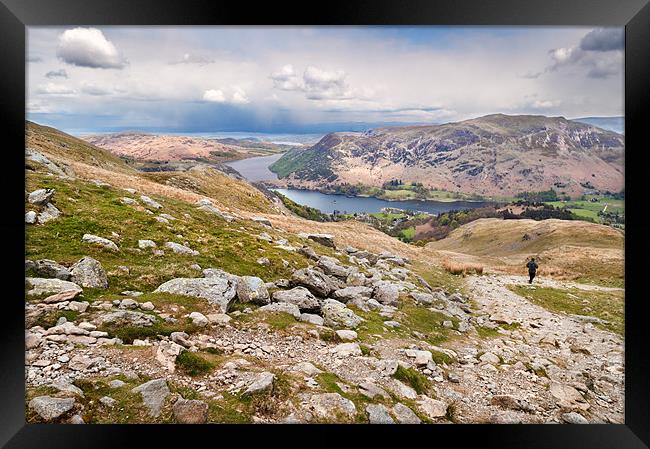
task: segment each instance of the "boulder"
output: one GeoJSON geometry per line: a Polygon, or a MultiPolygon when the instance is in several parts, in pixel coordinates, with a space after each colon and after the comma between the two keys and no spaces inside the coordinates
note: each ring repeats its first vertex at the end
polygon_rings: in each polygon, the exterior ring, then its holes
{"type": "MultiPolygon", "coordinates": [[[[26,286],[28,287],[27,296],[38,296],[52,294],[57,294],[74,291],[78,294],[83,291],[81,287],[75,283],[54,278],[52,279],[27,277],[26,280],[26,286]]],[[[65,293],[69,295],[73,293],[65,293]]]]}
{"type": "Polygon", "coordinates": [[[326,274],[344,279],[350,274],[350,268],[345,266],[341,265],[339,261],[335,258],[326,256],[321,256],[318,262],[318,265],[326,274]]]}
{"type": "Polygon", "coordinates": [[[141,312],[126,310],[118,310],[120,311],[111,312],[100,316],[98,319],[99,324],[110,325],[120,327],[126,326],[133,327],[145,327],[152,326],[156,321],[155,317],[141,312]]]}
{"type": "Polygon", "coordinates": [[[164,283],[157,288],[153,293],[168,293],[200,298],[206,299],[209,303],[218,307],[222,313],[226,313],[229,307],[236,295],[237,282],[232,279],[223,277],[208,277],[204,278],[179,278],[173,279],[164,283]]]}
{"type": "Polygon", "coordinates": [[[568,412],[570,413],[565,413],[561,415],[562,420],[567,423],[570,424],[589,424],[588,420],[578,413],[574,412],[568,412]]]}
{"type": "Polygon", "coordinates": [[[395,423],[390,414],[388,410],[385,405],[379,404],[370,404],[366,406],[366,410],[368,418],[370,424],[393,424],[395,423]]]}
{"type": "Polygon", "coordinates": [[[25,223],[28,224],[35,224],[37,221],[37,216],[36,212],[32,211],[29,211],[25,213],[25,223]]]}
{"type": "Polygon", "coordinates": [[[315,296],[326,297],[333,291],[339,288],[339,284],[333,280],[333,279],[321,272],[310,268],[304,268],[295,271],[292,275],[291,280],[292,285],[307,287],[315,296]]]}
{"type": "Polygon", "coordinates": [[[43,419],[47,421],[51,421],[60,417],[70,411],[74,407],[75,399],[71,398],[56,398],[48,396],[40,396],[32,399],[28,405],[29,409],[35,412],[43,419]]]}
{"type": "Polygon", "coordinates": [[[356,340],[358,336],[357,332],[356,332],[352,330],[338,330],[335,332],[338,338],[342,341],[352,341],[356,340]]]}
{"type": "Polygon", "coordinates": [[[432,399],[426,396],[421,395],[419,400],[416,403],[421,413],[432,419],[440,418],[445,416],[447,412],[447,404],[439,400],[432,399]]]}
{"type": "Polygon", "coordinates": [[[373,401],[376,398],[382,398],[388,400],[390,399],[390,395],[384,390],[372,382],[363,382],[358,385],[360,393],[373,401]]]}
{"type": "Polygon", "coordinates": [[[34,191],[29,194],[28,199],[29,203],[32,204],[41,206],[45,205],[49,203],[55,191],[54,189],[39,189],[34,191]]]}
{"type": "Polygon", "coordinates": [[[45,278],[55,278],[63,280],[70,280],[71,273],[68,268],[52,260],[46,259],[41,259],[29,264],[26,263],[26,269],[28,267],[39,276],[45,278]]]}
{"type": "Polygon", "coordinates": [[[208,416],[208,405],[206,402],[198,400],[188,400],[180,398],[173,404],[173,412],[176,422],[183,424],[203,424],[207,422],[208,416]]]}
{"type": "Polygon", "coordinates": [[[332,353],[338,357],[361,356],[362,352],[359,345],[356,343],[342,343],[331,349],[332,353]]]}
{"type": "Polygon", "coordinates": [[[121,203],[127,205],[136,205],[137,203],[137,201],[131,198],[127,197],[121,197],[120,200],[121,203]]]}
{"type": "Polygon", "coordinates": [[[299,237],[308,239],[320,244],[326,246],[333,248],[336,247],[334,242],[333,235],[330,234],[314,233],[309,234],[301,233],[299,237]]]}
{"type": "Polygon", "coordinates": [[[272,228],[272,224],[267,217],[252,217],[251,220],[257,223],[261,224],[270,228],[272,228]]]}
{"type": "Polygon", "coordinates": [[[349,286],[363,286],[365,285],[367,280],[366,276],[362,273],[358,272],[351,272],[346,279],[346,284],[349,286]]]}
{"type": "Polygon", "coordinates": [[[189,317],[192,321],[193,326],[202,327],[208,326],[209,322],[208,318],[199,312],[195,311],[191,313],[190,312],[189,317]]]}
{"type": "Polygon", "coordinates": [[[70,271],[71,275],[71,281],[85,288],[108,288],[108,282],[106,273],[100,263],[92,257],[86,256],[77,262],[72,266],[70,271]]]}
{"type": "Polygon", "coordinates": [[[266,305],[259,308],[258,311],[265,312],[274,312],[272,313],[279,312],[291,314],[295,319],[299,319],[301,315],[300,310],[295,304],[287,303],[273,303],[266,305]]]}
{"type": "Polygon", "coordinates": [[[296,287],[292,289],[284,291],[277,291],[273,293],[273,301],[279,303],[288,303],[296,305],[301,311],[316,311],[320,310],[320,302],[307,288],[301,287],[296,287]]]}
{"type": "Polygon", "coordinates": [[[336,420],[340,417],[346,417],[352,419],[356,414],[356,408],[353,402],[348,399],[344,398],[338,393],[325,393],[321,394],[312,395],[308,400],[306,405],[309,411],[319,420],[336,420]]]}
{"type": "Polygon", "coordinates": [[[237,293],[238,301],[242,303],[251,303],[261,305],[270,304],[270,296],[264,282],[261,278],[252,276],[241,276],[237,285],[237,293]]]}
{"type": "Polygon", "coordinates": [[[275,374],[268,372],[263,372],[258,374],[252,384],[245,390],[244,395],[250,395],[268,392],[272,391],[275,378],[275,374]]]}
{"type": "Polygon", "coordinates": [[[180,254],[186,254],[194,256],[201,254],[199,252],[188,247],[184,245],[173,242],[167,242],[166,241],[165,246],[170,249],[175,253],[180,254]]]}
{"type": "Polygon", "coordinates": [[[114,251],[119,251],[118,246],[111,240],[94,235],[90,234],[84,234],[82,237],[82,241],[89,243],[98,245],[114,251]]]}
{"type": "Polygon", "coordinates": [[[317,261],[320,259],[320,256],[309,246],[304,245],[296,251],[299,253],[312,260],[317,261]]]}
{"type": "Polygon", "coordinates": [[[395,417],[400,424],[420,424],[421,422],[420,418],[408,407],[401,403],[398,403],[393,406],[392,410],[395,417]]]}
{"type": "Polygon", "coordinates": [[[143,203],[147,206],[152,208],[159,209],[163,207],[162,205],[149,197],[145,195],[141,195],[140,198],[143,203]]]}
{"type": "Polygon", "coordinates": [[[44,207],[42,211],[38,214],[37,219],[38,223],[44,224],[59,217],[61,213],[52,203],[47,203],[44,207]]]}
{"type": "Polygon", "coordinates": [[[134,393],[140,393],[144,404],[152,417],[159,417],[165,399],[170,393],[167,382],[163,377],[159,379],[155,379],[140,385],[130,390],[134,393]]]}
{"type": "Polygon", "coordinates": [[[207,317],[210,322],[210,323],[220,325],[227,325],[232,319],[231,317],[226,314],[220,313],[216,313],[214,314],[208,314],[207,317]]]}
{"type": "Polygon", "coordinates": [[[145,239],[140,239],[142,240],[138,240],[138,248],[143,249],[149,248],[153,248],[157,247],[156,243],[154,241],[145,239]]]}
{"type": "Polygon", "coordinates": [[[322,326],[324,322],[323,318],[320,316],[315,314],[305,313],[301,313],[300,318],[299,316],[299,321],[308,323],[313,324],[318,326],[322,326]]]}
{"type": "Polygon", "coordinates": [[[431,294],[422,292],[414,291],[410,293],[410,295],[417,303],[421,304],[428,305],[432,304],[434,300],[434,296],[431,294]]]}
{"type": "Polygon", "coordinates": [[[380,281],[375,283],[373,297],[376,300],[380,303],[385,305],[396,306],[398,305],[399,294],[399,290],[398,286],[390,282],[386,281],[380,281]]]}
{"type": "Polygon", "coordinates": [[[408,349],[406,351],[406,355],[415,359],[414,362],[417,366],[426,366],[432,359],[432,354],[430,351],[422,350],[414,350],[408,349]]]}
{"type": "Polygon", "coordinates": [[[332,296],[333,298],[346,303],[356,298],[362,298],[366,300],[370,298],[373,292],[373,288],[362,286],[350,286],[342,289],[337,290],[333,292],[332,296]]]}
{"type": "Polygon", "coordinates": [[[322,315],[324,319],[324,324],[327,326],[336,328],[337,327],[350,328],[354,329],[364,320],[358,316],[350,309],[343,304],[333,299],[327,299],[321,307],[322,315]]]}
{"type": "Polygon", "coordinates": [[[479,361],[480,360],[483,362],[489,363],[494,365],[500,363],[500,361],[499,357],[494,354],[490,352],[486,352],[479,357],[479,361]]]}

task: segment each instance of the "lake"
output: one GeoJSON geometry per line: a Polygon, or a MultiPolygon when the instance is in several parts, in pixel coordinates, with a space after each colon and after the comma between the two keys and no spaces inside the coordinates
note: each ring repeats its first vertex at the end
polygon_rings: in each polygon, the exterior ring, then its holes
{"type": "Polygon", "coordinates": [[[226,165],[238,171],[243,177],[252,182],[271,180],[277,179],[277,175],[268,169],[268,167],[280,158],[285,153],[280,153],[269,156],[257,157],[240,160],[226,163],[226,165]]]}
{"type": "MultiPolygon", "coordinates": [[[[299,204],[315,208],[325,213],[332,213],[336,210],[342,213],[380,213],[382,208],[390,207],[434,214],[454,210],[476,208],[491,204],[486,202],[477,202],[459,201],[447,202],[408,200],[400,201],[390,201],[369,197],[350,197],[338,194],[326,194],[316,191],[293,189],[273,189],[299,204]]],[[[277,175],[268,169],[271,164],[280,158],[282,154],[252,158],[230,162],[226,164],[236,170],[249,181],[254,182],[277,179],[277,175]]]]}

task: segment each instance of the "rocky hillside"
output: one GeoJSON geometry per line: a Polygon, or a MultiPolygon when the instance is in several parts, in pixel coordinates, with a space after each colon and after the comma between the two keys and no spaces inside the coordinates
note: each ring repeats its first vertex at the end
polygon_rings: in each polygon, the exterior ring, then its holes
{"type": "Polygon", "coordinates": [[[395,127],[370,130],[364,133],[335,133],[327,135],[315,145],[305,150],[294,150],[287,153],[270,168],[288,183],[311,188],[343,183],[379,186],[396,178],[404,182],[416,182],[430,188],[481,195],[510,196],[526,191],[541,191],[551,189],[570,195],[581,195],[586,187],[619,192],[623,187],[624,137],[619,134],[559,117],[531,116],[511,116],[496,114],[465,121],[440,125],[395,127]]]}
{"type": "MultiPolygon", "coordinates": [[[[524,298],[481,278],[467,290],[463,280],[439,269],[432,248],[414,248],[360,223],[316,223],[294,217],[247,183],[201,166],[188,171],[160,174],[140,173],[108,153],[63,134],[31,127],[27,155],[25,297],[26,422],[89,423],[288,423],[605,422],[623,422],[622,338],[610,332],[603,312],[577,308],[570,316],[547,311],[540,305],[516,306],[524,298]]],[[[609,308],[620,326],[620,310],[609,308]]]]}

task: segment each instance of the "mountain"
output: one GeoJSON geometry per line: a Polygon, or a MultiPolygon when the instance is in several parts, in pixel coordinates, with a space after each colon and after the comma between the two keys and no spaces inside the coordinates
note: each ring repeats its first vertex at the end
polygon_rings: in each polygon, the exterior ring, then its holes
{"type": "Polygon", "coordinates": [[[600,128],[616,132],[624,135],[624,117],[583,117],[581,118],[575,118],[571,120],[599,127],[600,128]]]}
{"type": "Polygon", "coordinates": [[[482,221],[457,228],[445,242],[412,246],[356,220],[322,223],[299,218],[250,184],[200,162],[185,171],[141,172],[135,164],[57,130],[29,123],[26,128],[25,243],[25,420],[29,423],[371,423],[380,422],[465,423],[504,422],[504,416],[526,423],[561,422],[569,409],[582,411],[582,422],[624,422],[623,292],[551,279],[556,261],[575,260],[576,266],[561,265],[570,277],[589,275],[590,283],[603,283],[603,267],[623,273],[622,239],[613,229],[591,223],[547,221],[547,226],[526,220],[482,221]],[[484,260],[486,276],[455,276],[445,261],[484,260]],[[526,270],[520,260],[529,250],[539,255],[540,273],[533,289],[521,285],[526,270]],[[500,274],[484,254],[512,256],[509,248],[518,249],[509,277],[500,274]],[[572,381],[584,370],[607,401],[572,381]],[[590,250],[587,267],[597,265],[600,272],[586,272],[583,258],[571,259],[585,244],[590,250]],[[495,395],[494,385],[508,385],[507,394],[495,395]],[[554,376],[549,388],[540,388],[548,378],[554,376]]]}
{"type": "Polygon", "coordinates": [[[429,188],[483,195],[509,196],[526,191],[540,191],[552,188],[569,195],[581,195],[586,188],[620,191],[623,187],[624,136],[611,131],[559,117],[496,114],[460,122],[437,125],[380,128],[361,133],[332,133],[325,136],[316,144],[306,150],[296,149],[288,152],[270,167],[288,184],[309,188],[316,188],[345,183],[379,186],[396,178],[406,182],[418,182],[429,188]]]}
{"type": "Polygon", "coordinates": [[[249,141],[239,141],[232,139],[225,141],[193,137],[150,134],[139,132],[125,132],[119,133],[83,136],[84,140],[94,145],[108,150],[116,155],[140,161],[146,161],[173,162],[187,160],[200,160],[216,162],[241,159],[249,157],[269,155],[281,150],[280,146],[266,143],[256,143],[249,141]]]}

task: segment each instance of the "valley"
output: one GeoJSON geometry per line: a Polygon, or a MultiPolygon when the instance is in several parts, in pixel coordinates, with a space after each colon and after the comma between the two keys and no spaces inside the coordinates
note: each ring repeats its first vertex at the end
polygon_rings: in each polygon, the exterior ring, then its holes
{"type": "MultiPolygon", "coordinates": [[[[280,199],[250,177],[259,170],[235,172],[237,161],[192,159],[208,148],[190,154],[192,162],[174,150],[163,152],[183,170],[147,171],[133,161],[134,155],[151,164],[147,150],[120,158],[118,150],[99,147],[51,128],[27,122],[26,127],[26,352],[25,365],[27,422],[130,423],[624,423],[624,383],[622,291],[624,230],[585,221],[483,218],[460,225],[443,238],[421,245],[407,244],[358,220],[312,221],[292,213],[280,199]],[[525,259],[537,255],[541,274],[532,287],[524,283],[525,259]],[[448,263],[481,266],[480,274],[452,274],[448,263]]],[[[439,207],[459,207],[441,201],[439,207]]],[[[619,176],[605,168],[613,181],[619,176]]]]}

